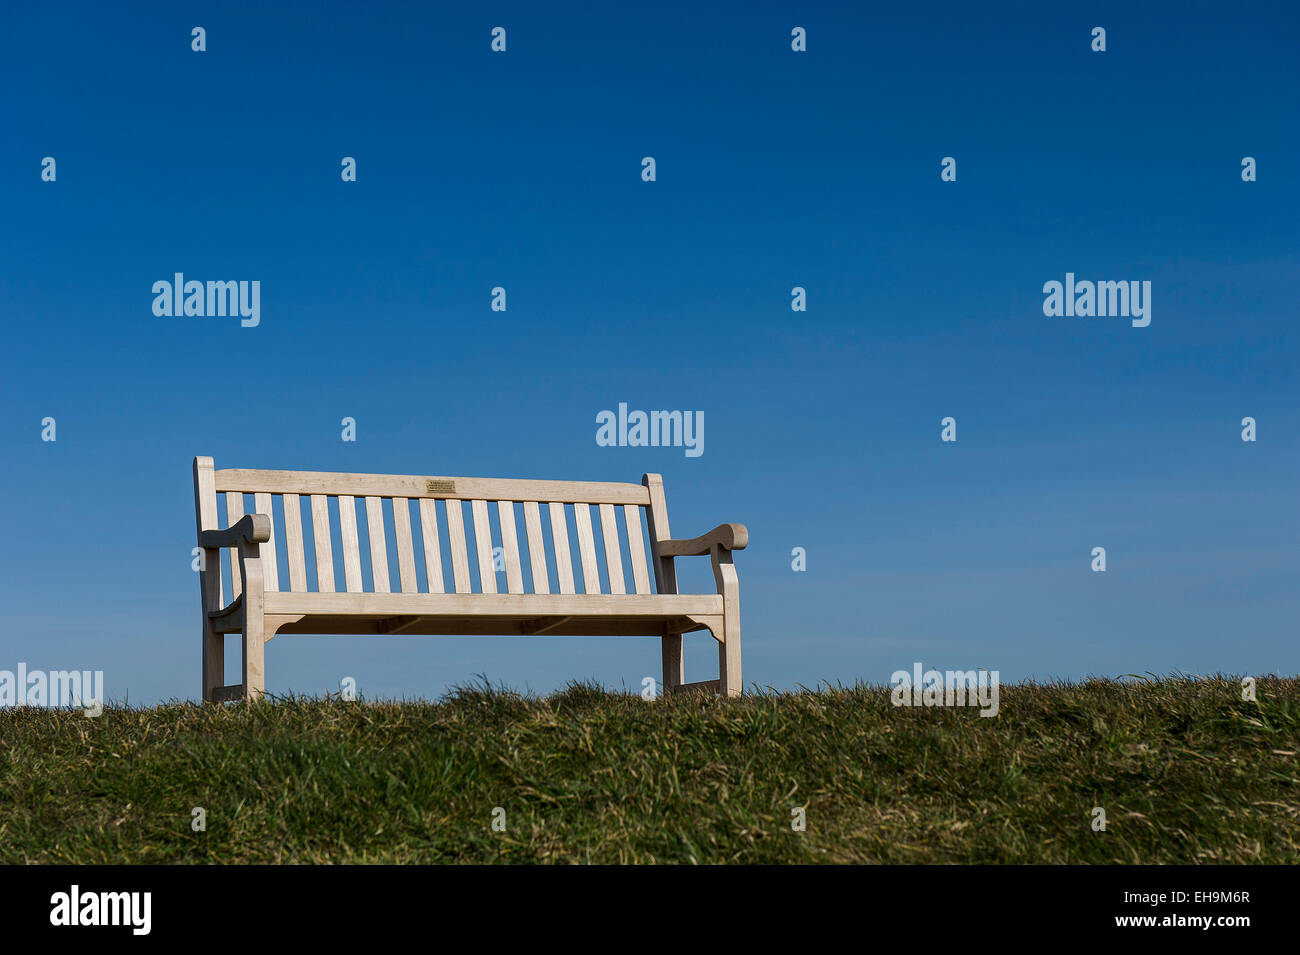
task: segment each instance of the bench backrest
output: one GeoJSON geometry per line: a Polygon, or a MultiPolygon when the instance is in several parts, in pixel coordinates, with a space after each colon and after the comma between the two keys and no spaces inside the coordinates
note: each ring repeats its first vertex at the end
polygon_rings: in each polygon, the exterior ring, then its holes
{"type": "MultiPolygon", "coordinates": [[[[214,470],[210,457],[195,462],[197,517],[201,529],[231,526],[249,512],[272,516],[272,541],[261,546],[267,591],[320,592],[650,594],[652,575],[660,593],[677,591],[671,559],[655,560],[655,540],[669,537],[660,476],[646,474],[643,484],[547,481],[233,469],[214,470]]],[[[226,557],[222,571],[237,597],[240,591],[237,560],[226,557]]]]}

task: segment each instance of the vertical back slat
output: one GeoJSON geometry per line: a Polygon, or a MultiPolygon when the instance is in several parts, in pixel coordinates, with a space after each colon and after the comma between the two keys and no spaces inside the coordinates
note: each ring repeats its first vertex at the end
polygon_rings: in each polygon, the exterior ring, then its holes
{"type": "Polygon", "coordinates": [[[649,579],[640,516],[640,505],[623,505],[629,550],[629,560],[631,564],[635,590],[636,594],[650,594],[649,579]]]}
{"type": "MultiPolygon", "coordinates": [[[[233,527],[244,515],[243,492],[226,492],[227,512],[227,527],[233,527]]],[[[232,594],[232,600],[240,596],[242,591],[238,546],[229,548],[231,568],[232,594]]]]}
{"type": "Polygon", "coordinates": [[[291,592],[305,592],[307,588],[306,581],[304,547],[301,519],[300,497],[295,493],[284,493],[282,499],[285,518],[286,538],[286,547],[290,587],[291,592]]]}
{"type": "Polygon", "coordinates": [[[418,591],[408,499],[395,497],[392,500],[399,567],[401,593],[414,593],[418,591]]]}
{"type": "Polygon", "coordinates": [[[523,594],[522,574],[514,511],[514,503],[509,501],[498,501],[498,508],[508,592],[512,594],[523,594]]]}
{"type": "Polygon", "coordinates": [[[264,592],[278,592],[278,569],[276,549],[276,535],[272,505],[272,495],[268,493],[254,493],[255,512],[267,516],[271,522],[271,538],[260,546],[260,558],[263,565],[264,592]]]}
{"type": "Polygon", "coordinates": [[[444,592],[444,585],[436,511],[436,500],[428,498],[421,498],[418,503],[429,593],[440,594],[444,592]]]}
{"type": "Polygon", "coordinates": [[[497,594],[487,502],[483,500],[473,500],[471,503],[481,588],[483,594],[497,594]]]}
{"type": "Polygon", "coordinates": [[[382,498],[371,496],[365,497],[370,552],[375,593],[391,593],[391,588],[387,556],[387,547],[383,516],[382,498]]]}
{"type": "Polygon", "coordinates": [[[363,591],[362,575],[355,498],[351,495],[338,495],[340,518],[341,544],[345,575],[345,585],[348,593],[359,593],[363,591]]]}
{"type": "Polygon", "coordinates": [[[451,555],[455,593],[471,593],[467,549],[464,527],[462,501],[448,498],[445,502],[447,517],[449,544],[451,555]]]}
{"type": "Polygon", "coordinates": [[[329,518],[328,498],[324,495],[312,494],[310,498],[313,532],[316,560],[317,589],[322,593],[331,593],[336,591],[332,553],[332,542],[329,518]]]}
{"type": "Polygon", "coordinates": [[[608,503],[599,504],[600,521],[606,558],[607,573],[610,585],[610,593],[614,595],[622,595],[626,593],[619,540],[615,505],[608,503]]]}
{"type": "Polygon", "coordinates": [[[565,512],[563,503],[551,502],[549,506],[557,572],[557,582],[561,594],[575,594],[575,586],[565,512]]]}
{"type": "Polygon", "coordinates": [[[578,538],[585,592],[589,594],[601,593],[589,504],[575,502],[574,507],[576,529],[578,538]]]}
{"type": "Polygon", "coordinates": [[[538,502],[524,502],[523,505],[534,593],[541,594],[549,594],[550,592],[544,541],[540,519],[540,512],[538,502]]]}

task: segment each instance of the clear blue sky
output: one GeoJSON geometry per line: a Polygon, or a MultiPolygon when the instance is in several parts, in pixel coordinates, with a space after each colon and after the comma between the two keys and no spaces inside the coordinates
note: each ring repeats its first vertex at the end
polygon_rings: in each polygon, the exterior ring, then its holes
{"type": "MultiPolygon", "coordinates": [[[[500,4],[469,14],[441,4],[23,4],[5,11],[0,38],[4,134],[0,156],[0,313],[4,320],[0,668],[103,669],[109,696],[137,703],[198,696],[200,670],[191,457],[212,454],[218,466],[634,481],[646,470],[664,473],[674,532],[687,537],[727,520],[747,523],[752,546],[740,555],[746,681],[784,688],[824,680],[881,682],[910,665],[999,668],[1005,680],[1146,672],[1296,672],[1300,658],[1300,420],[1296,371],[1300,20],[1295,4],[715,5],[500,4]],[[180,271],[191,278],[260,280],[262,322],[153,316],[151,283],[180,271]],[[704,411],[706,451],[597,447],[594,415],[616,405],[704,411]],[[1042,284],[1065,276],[1152,282],[1152,321],[1044,317],[1042,284]],[[791,27],[807,27],[808,52],[790,51],[791,27]],[[358,182],[340,181],[341,157],[357,157],[358,182]],[[508,52],[490,52],[490,29],[507,28],[508,52]],[[941,157],[956,157],[958,181],[940,182],[941,157]],[[1108,572],[1090,571],[1092,547],[1107,547],[1108,572]],[[508,312],[488,309],[495,285],[508,289],[508,312]],[[357,418],[359,441],[340,441],[342,417],[357,418]],[[957,443],[940,442],[942,417],[958,420],[957,443]],[[191,27],[207,29],[207,53],[190,51],[191,27]],[[1257,158],[1258,182],[1241,181],[1241,157],[1257,158]],[[790,311],[794,285],[807,288],[808,312],[790,311]],[[1242,417],[1257,418],[1258,442],[1240,440],[1242,417]],[[657,158],[657,182],[641,181],[641,157],[657,158]],[[1090,51],[1092,27],[1107,29],[1107,52],[1090,51]],[[40,181],[43,156],[56,157],[57,182],[40,181]],[[57,418],[57,442],[41,442],[43,417],[57,418]],[[791,572],[794,546],[807,548],[807,572],[791,572]]],[[[634,688],[660,668],[656,639],[282,637],[268,645],[268,689],[317,693],[352,675],[368,696],[431,696],[477,675],[544,693],[575,677],[634,688]]],[[[712,641],[688,637],[688,680],[717,675],[712,641]]],[[[706,560],[683,580],[711,588],[706,560]]]]}

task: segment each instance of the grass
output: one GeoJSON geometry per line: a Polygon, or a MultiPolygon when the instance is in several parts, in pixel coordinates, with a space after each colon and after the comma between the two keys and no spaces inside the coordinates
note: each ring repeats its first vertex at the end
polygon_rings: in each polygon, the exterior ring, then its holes
{"type": "Polygon", "coordinates": [[[97,719],[64,710],[0,710],[0,863],[445,863],[450,862],[755,863],[1297,863],[1300,855],[1300,680],[1260,679],[1257,702],[1244,702],[1235,678],[1003,686],[1000,716],[982,719],[974,709],[895,709],[887,688],[861,687],[753,695],[737,701],[684,697],[652,702],[579,684],[543,700],[485,687],[463,689],[439,703],[284,699],[251,705],[108,708],[97,719]],[[806,809],[806,832],[791,831],[793,807],[806,809]],[[1092,831],[1092,809],[1105,808],[1107,831],[1092,831]],[[206,810],[206,832],[191,829],[193,808],[206,810]],[[505,809],[506,831],[491,828],[494,807],[505,809]]]}

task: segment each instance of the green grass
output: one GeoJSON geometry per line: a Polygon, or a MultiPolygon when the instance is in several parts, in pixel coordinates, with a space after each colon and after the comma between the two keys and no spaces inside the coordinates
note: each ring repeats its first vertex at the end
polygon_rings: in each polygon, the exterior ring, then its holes
{"type": "Polygon", "coordinates": [[[1257,702],[1243,702],[1237,679],[1003,686],[1000,716],[982,719],[974,709],[894,709],[887,689],[867,687],[752,696],[734,701],[688,697],[654,702],[578,684],[544,700],[491,689],[467,689],[439,703],[361,703],[292,699],[250,705],[108,708],[96,719],[69,711],[0,710],[0,863],[463,862],[1300,863],[1300,680],[1260,679],[1257,702]],[[807,831],[791,831],[791,808],[806,806],[807,831]],[[1106,809],[1107,832],[1091,830],[1093,806],[1106,809]],[[191,830],[193,807],[206,809],[207,831],[191,830]],[[506,832],[491,829],[493,807],[506,809],[506,832]]]}

